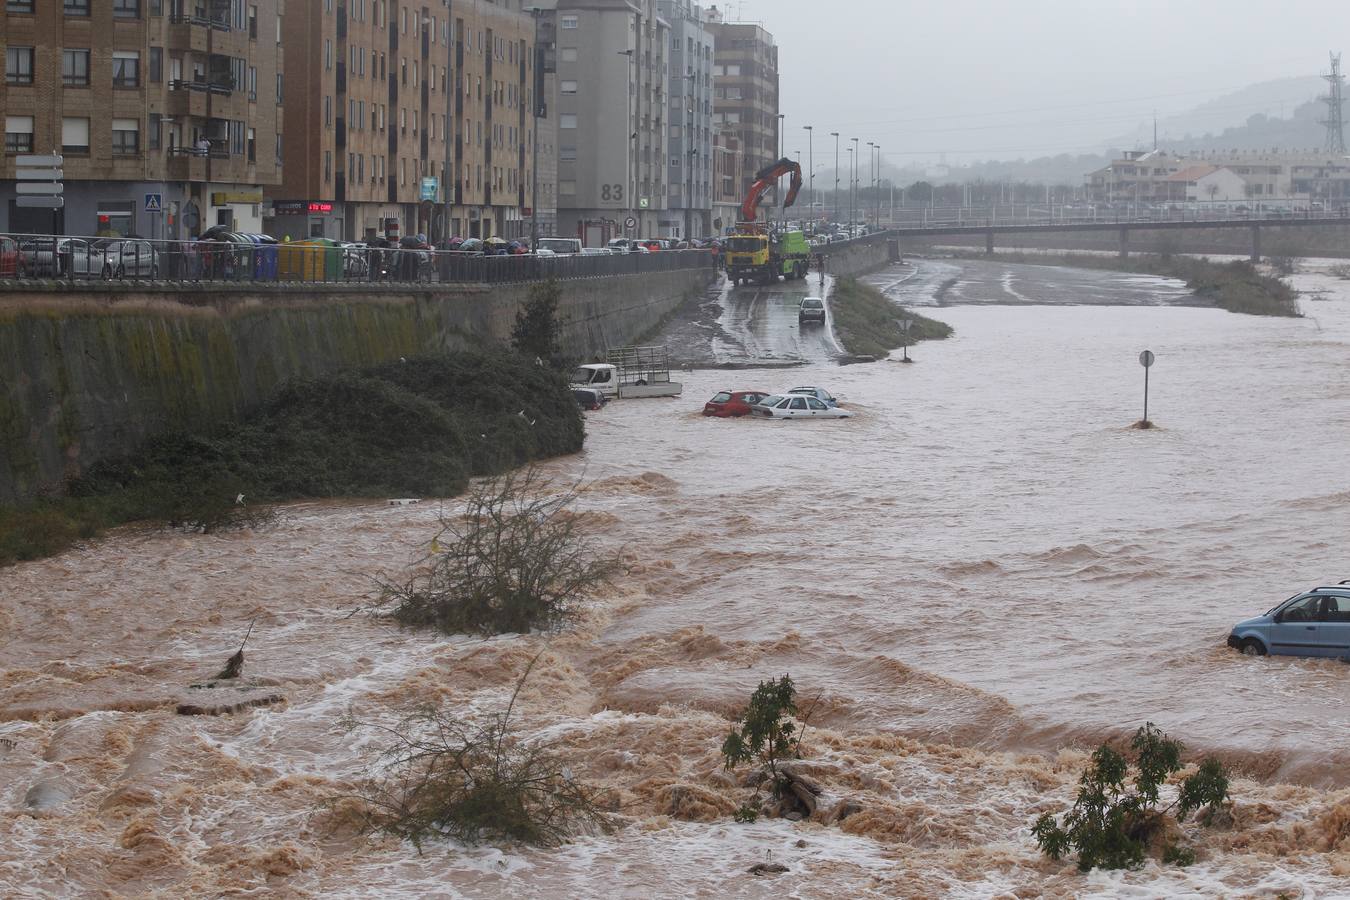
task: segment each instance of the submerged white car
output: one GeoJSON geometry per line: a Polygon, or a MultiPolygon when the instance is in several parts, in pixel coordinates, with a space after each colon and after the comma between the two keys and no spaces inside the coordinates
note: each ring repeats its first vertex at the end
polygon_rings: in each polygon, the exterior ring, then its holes
{"type": "Polygon", "coordinates": [[[813,396],[798,394],[790,395],[771,395],[750,409],[753,417],[770,418],[847,418],[854,416],[852,412],[831,406],[813,396]]]}

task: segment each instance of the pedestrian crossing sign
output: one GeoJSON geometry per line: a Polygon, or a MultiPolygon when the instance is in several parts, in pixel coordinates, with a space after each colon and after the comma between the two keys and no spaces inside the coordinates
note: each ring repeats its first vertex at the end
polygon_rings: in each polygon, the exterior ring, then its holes
{"type": "Polygon", "coordinates": [[[161,212],[163,207],[162,200],[162,195],[159,193],[145,193],[144,211],[148,213],[157,213],[161,212]]]}

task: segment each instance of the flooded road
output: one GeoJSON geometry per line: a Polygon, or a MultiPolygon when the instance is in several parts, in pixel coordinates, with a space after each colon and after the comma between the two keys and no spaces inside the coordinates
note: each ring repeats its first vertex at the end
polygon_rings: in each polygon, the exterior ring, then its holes
{"type": "Polygon", "coordinates": [[[801,368],[688,371],[682,399],[618,402],[588,416],[587,450],[547,467],[561,479],[585,481],[582,503],[598,538],[631,554],[633,573],[568,634],[478,640],[410,636],[351,614],[376,570],[397,571],[434,532],[435,505],[302,504],[270,532],[208,537],[133,532],[0,575],[0,894],[8,895],[289,893],[327,896],[722,897],[1343,896],[1350,873],[1350,668],[1334,661],[1239,657],[1222,644],[1230,625],[1308,586],[1345,579],[1350,486],[1350,289],[1323,273],[1299,276],[1307,319],[1257,319],[1192,306],[1178,285],[1103,272],[922,260],[868,279],[904,302],[931,304],[957,335],[912,349],[916,364],[837,365],[825,338],[801,336],[790,291],[740,288],[721,310],[719,357],[802,361],[801,368]],[[627,827],[553,852],[436,847],[421,856],[392,840],[355,836],[337,804],[369,763],[371,738],[342,733],[342,713],[387,722],[402,705],[433,700],[461,710],[493,710],[538,651],[545,651],[522,697],[524,727],[563,740],[580,774],[623,798],[627,827]],[[1039,857],[1027,829],[1036,815],[1068,803],[1087,748],[1148,721],[1238,767],[1236,825],[1203,837],[1197,866],[1085,875],[1039,857]],[[717,752],[727,721],[760,679],[787,673],[818,706],[809,745],[817,776],[862,799],[867,811],[837,826],[729,820],[743,793],[721,779],[717,752]],[[849,421],[776,422],[703,419],[700,404],[719,389],[781,390],[803,382],[824,385],[858,413],[849,421]],[[213,674],[257,615],[248,672],[287,703],[221,718],[172,715],[185,684],[213,674]],[[1137,354],[1155,351],[1150,412],[1159,429],[1137,431],[1143,381],[1137,354]],[[768,855],[791,870],[776,880],[745,873],[768,855]]]}

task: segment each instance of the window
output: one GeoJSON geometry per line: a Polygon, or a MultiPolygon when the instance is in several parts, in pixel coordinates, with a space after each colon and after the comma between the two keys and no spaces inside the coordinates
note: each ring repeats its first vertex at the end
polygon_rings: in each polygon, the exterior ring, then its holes
{"type": "Polygon", "coordinates": [[[247,158],[250,163],[256,162],[256,132],[254,128],[247,129],[247,158]]]}
{"type": "Polygon", "coordinates": [[[559,83],[559,89],[562,94],[577,94],[577,82],[573,80],[565,80],[560,82],[559,83]]]}
{"type": "Polygon", "coordinates": [[[559,127],[565,129],[573,129],[577,128],[577,116],[574,114],[562,114],[559,118],[559,127]]]}
{"type": "Polygon", "coordinates": [[[579,26],[579,17],[575,15],[564,15],[560,17],[560,27],[566,30],[577,29],[579,26]]]}
{"type": "Polygon", "coordinates": [[[324,173],[323,177],[325,183],[331,183],[332,177],[332,151],[326,150],[324,153],[324,160],[323,165],[324,173]]]}
{"type": "Polygon", "coordinates": [[[331,127],[332,123],[332,97],[326,94],[323,99],[323,119],[325,127],[331,127]]]}
{"type": "Polygon", "coordinates": [[[139,53],[134,51],[113,51],[113,86],[118,87],[139,87],[139,53]]]}
{"type": "Polygon", "coordinates": [[[12,85],[31,85],[33,81],[33,72],[34,50],[30,47],[6,47],[6,83],[12,85]]]}
{"type": "Polygon", "coordinates": [[[5,153],[31,153],[33,149],[34,118],[30,116],[7,116],[5,120],[5,153]]]}
{"type": "Polygon", "coordinates": [[[62,153],[81,155],[88,154],[89,148],[90,119],[81,117],[65,117],[62,121],[62,153]]]}
{"type": "Polygon", "coordinates": [[[63,50],[62,61],[62,69],[63,83],[67,86],[87,86],[89,82],[89,69],[90,51],[86,49],[63,50]]]}
{"type": "Polygon", "coordinates": [[[34,12],[34,4],[33,0],[7,0],[6,5],[6,12],[17,13],[28,13],[30,14],[34,12]]]}
{"type": "Polygon", "coordinates": [[[90,15],[90,7],[89,0],[64,0],[64,11],[67,16],[84,16],[86,17],[90,15]]]}
{"type": "Polygon", "coordinates": [[[162,48],[156,47],[149,48],[148,67],[149,70],[148,75],[150,83],[155,84],[161,83],[163,71],[163,52],[162,48]]]}
{"type": "MultiPolygon", "coordinates": [[[[257,71],[256,67],[248,66],[247,84],[248,100],[256,102],[257,98],[257,71]]],[[[154,81],[153,74],[152,75],[152,81],[154,81]]]]}
{"type": "Polygon", "coordinates": [[[276,101],[279,106],[284,103],[284,79],[282,74],[278,74],[276,77],[276,101]]]}
{"type": "Polygon", "coordinates": [[[560,62],[578,62],[578,52],[576,47],[568,47],[560,49],[560,62]]]}
{"type": "Polygon", "coordinates": [[[139,122],[135,119],[112,119],[113,134],[112,151],[114,155],[135,155],[139,153],[139,122]]]}
{"type": "Polygon", "coordinates": [[[113,13],[115,17],[124,18],[140,18],[140,0],[113,0],[113,13]]]}
{"type": "Polygon", "coordinates": [[[148,129],[148,148],[152,150],[160,149],[161,143],[162,117],[160,113],[151,113],[149,116],[148,129]]]}
{"type": "Polygon", "coordinates": [[[577,158],[577,147],[572,147],[564,146],[559,148],[559,159],[562,161],[575,161],[577,158]]]}

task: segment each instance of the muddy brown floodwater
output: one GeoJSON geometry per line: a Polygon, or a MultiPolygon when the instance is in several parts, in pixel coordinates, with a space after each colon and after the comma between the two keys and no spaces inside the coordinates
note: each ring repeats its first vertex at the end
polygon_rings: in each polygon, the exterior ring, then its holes
{"type": "MultiPolygon", "coordinates": [[[[433,534],[438,505],[301,504],[265,532],[203,537],[128,530],[57,557],[0,572],[0,896],[717,897],[1350,896],[1350,667],[1332,660],[1244,659],[1222,644],[1230,625],[1311,584],[1350,578],[1350,289],[1320,271],[1298,276],[1306,319],[1257,319],[1189,306],[1176,285],[1097,272],[923,261],[874,278],[894,296],[921,303],[952,276],[962,280],[934,314],[956,326],[956,338],[915,349],[916,362],[838,367],[809,349],[803,368],[684,372],[682,399],[620,402],[588,416],[587,451],[547,466],[560,481],[584,481],[581,504],[596,539],[631,555],[632,574],[593,604],[578,627],[560,635],[455,640],[398,631],[354,615],[374,571],[398,571],[433,534]],[[408,845],[355,833],[342,800],[370,765],[375,739],[339,727],[346,711],[379,723],[422,701],[470,715],[497,710],[532,656],[543,653],[521,697],[521,728],[560,741],[578,774],[624,800],[624,827],[553,851],[408,845]],[[1234,826],[1200,834],[1197,865],[1086,875],[1038,856],[1028,828],[1038,813],[1064,809],[1090,747],[1148,721],[1236,766],[1234,826]],[[739,826],[729,816],[746,795],[719,772],[717,750],[731,714],[760,679],[787,672],[820,706],[806,744],[814,775],[865,808],[836,827],[774,820],[739,826]],[[858,413],[852,421],[718,421],[697,414],[717,389],[783,388],[823,384],[858,413]],[[286,702],[220,717],[175,716],[174,707],[218,670],[256,616],[246,667],[254,697],[281,694],[286,702]],[[1128,428],[1140,414],[1142,348],[1156,352],[1148,432],[1128,428]],[[746,869],[769,859],[788,873],[759,879],[746,869]]],[[[778,298],[747,316],[722,310],[723,348],[773,345],[775,363],[796,344],[790,326],[765,328],[778,298]],[[736,322],[752,322],[759,343],[736,338],[736,322]]]]}

